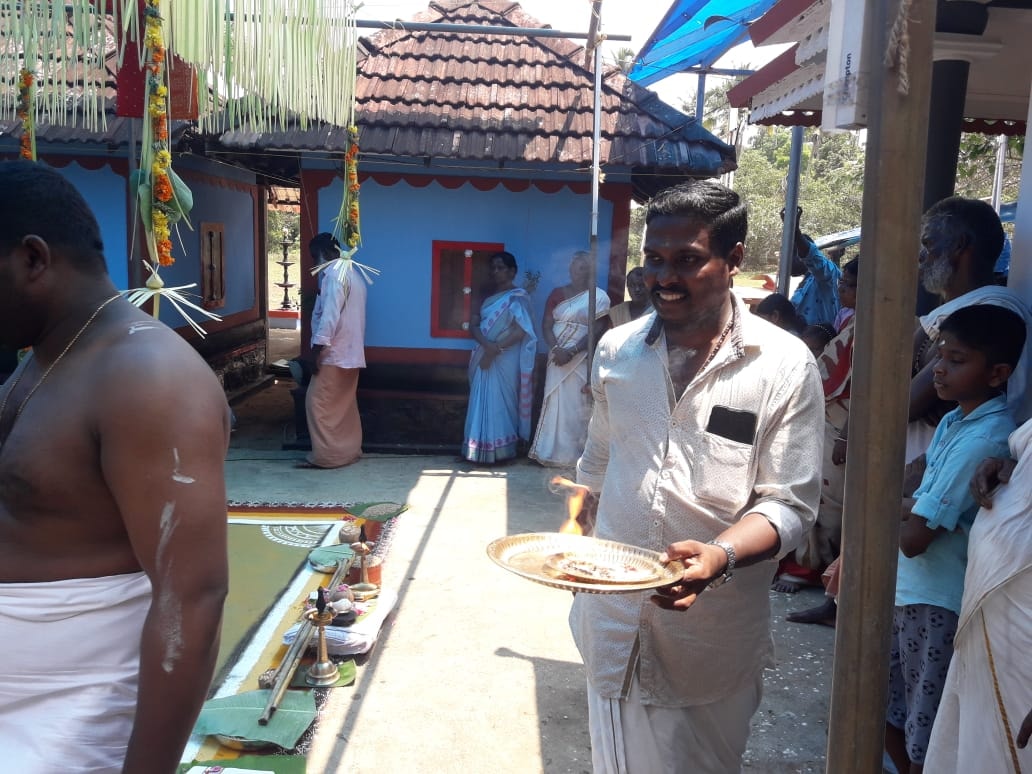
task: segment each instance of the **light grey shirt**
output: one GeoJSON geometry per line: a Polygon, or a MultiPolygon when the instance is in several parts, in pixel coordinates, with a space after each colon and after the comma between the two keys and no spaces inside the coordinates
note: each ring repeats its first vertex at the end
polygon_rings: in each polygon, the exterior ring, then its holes
{"type": "MultiPolygon", "coordinates": [[[[737,316],[732,332],[711,363],[696,375],[679,400],[674,397],[663,333],[648,343],[656,318],[655,313],[607,332],[600,341],[591,378],[594,404],[586,448],[578,464],[578,481],[601,493],[595,535],[659,551],[679,540],[709,541],[748,513],[762,513],[779,533],[781,556],[796,547],[815,519],[820,493],[824,413],[822,385],[813,357],[799,339],[753,315],[736,299],[737,316]]],[[[644,704],[683,706],[711,703],[736,691],[771,662],[768,590],[774,563],[767,561],[736,570],[730,583],[702,593],[689,611],[666,611],[649,602],[650,592],[608,595],[577,594],[569,622],[593,687],[606,698],[625,697],[627,682],[637,662],[644,704]]]]}

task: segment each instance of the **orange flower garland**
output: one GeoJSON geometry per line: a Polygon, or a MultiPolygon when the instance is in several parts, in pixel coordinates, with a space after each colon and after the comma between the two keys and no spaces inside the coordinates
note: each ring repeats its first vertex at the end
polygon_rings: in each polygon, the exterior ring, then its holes
{"type": "Polygon", "coordinates": [[[345,200],[347,204],[347,218],[345,228],[345,240],[349,248],[356,248],[360,241],[359,195],[360,185],[358,179],[359,130],[355,125],[348,128],[348,147],[345,157],[345,200]]]}
{"type": "Polygon", "coordinates": [[[21,123],[22,132],[20,140],[20,158],[36,161],[35,127],[32,112],[33,90],[35,78],[32,72],[22,67],[19,74],[18,84],[19,90],[19,100],[16,114],[21,123]]]}
{"type": "Polygon", "coordinates": [[[169,227],[170,202],[174,195],[173,187],[168,175],[171,164],[171,154],[168,148],[168,91],[165,85],[165,69],[166,51],[162,36],[159,0],[145,0],[144,16],[145,20],[144,42],[147,50],[146,76],[147,80],[147,96],[146,110],[151,122],[152,144],[154,160],[151,166],[152,184],[152,221],[150,225],[158,255],[159,266],[168,266],[174,263],[169,227]]]}

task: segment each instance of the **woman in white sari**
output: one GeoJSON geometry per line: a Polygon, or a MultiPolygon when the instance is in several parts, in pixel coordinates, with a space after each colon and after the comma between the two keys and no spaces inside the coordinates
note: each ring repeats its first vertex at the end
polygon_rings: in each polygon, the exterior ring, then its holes
{"type": "MultiPolygon", "coordinates": [[[[590,254],[579,250],[572,258],[569,271],[571,282],[554,290],[547,299],[542,326],[543,338],[550,348],[543,403],[533,443],[528,456],[546,466],[574,466],[583,451],[591,412],[590,397],[584,388],[588,379],[586,355],[590,318],[588,301],[590,254]]],[[[595,325],[597,334],[604,330],[610,302],[605,290],[596,287],[595,325]]]]}

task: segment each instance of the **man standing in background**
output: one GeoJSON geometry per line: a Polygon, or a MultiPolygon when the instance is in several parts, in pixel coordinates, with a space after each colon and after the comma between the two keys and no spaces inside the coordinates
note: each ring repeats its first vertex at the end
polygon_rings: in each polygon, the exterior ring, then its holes
{"type": "MultiPolygon", "coordinates": [[[[353,463],[361,457],[362,430],[357,400],[358,370],[366,366],[364,350],[365,314],[367,288],[360,272],[351,265],[343,275],[333,266],[319,273],[319,290],[312,316],[312,352],[311,365],[312,377],[306,393],[306,411],[312,451],[298,467],[321,468],[339,468],[353,463]]],[[[340,244],[330,233],[322,232],[311,240],[309,249],[316,265],[340,258],[340,244]]]]}

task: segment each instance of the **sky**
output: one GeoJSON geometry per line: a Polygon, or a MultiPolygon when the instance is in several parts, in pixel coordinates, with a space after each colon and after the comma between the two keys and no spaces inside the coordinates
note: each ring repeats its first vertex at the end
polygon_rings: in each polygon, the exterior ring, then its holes
{"type": "MultiPolygon", "coordinates": [[[[631,35],[631,42],[612,42],[606,45],[606,57],[611,59],[617,48],[628,47],[638,53],[674,0],[602,0],[602,32],[614,35],[631,35]]],[[[584,33],[588,31],[591,9],[591,0],[519,0],[521,7],[530,15],[558,30],[584,33]]],[[[409,19],[428,8],[429,0],[365,0],[357,15],[359,19],[385,21],[409,19]]],[[[783,51],[785,46],[771,46],[756,48],[747,43],[733,49],[715,65],[727,68],[759,67],[783,51]]],[[[688,100],[693,106],[697,77],[689,75],[675,75],[648,87],[674,107],[680,107],[683,100],[688,100]]],[[[714,84],[715,77],[707,77],[707,89],[714,84]]]]}

